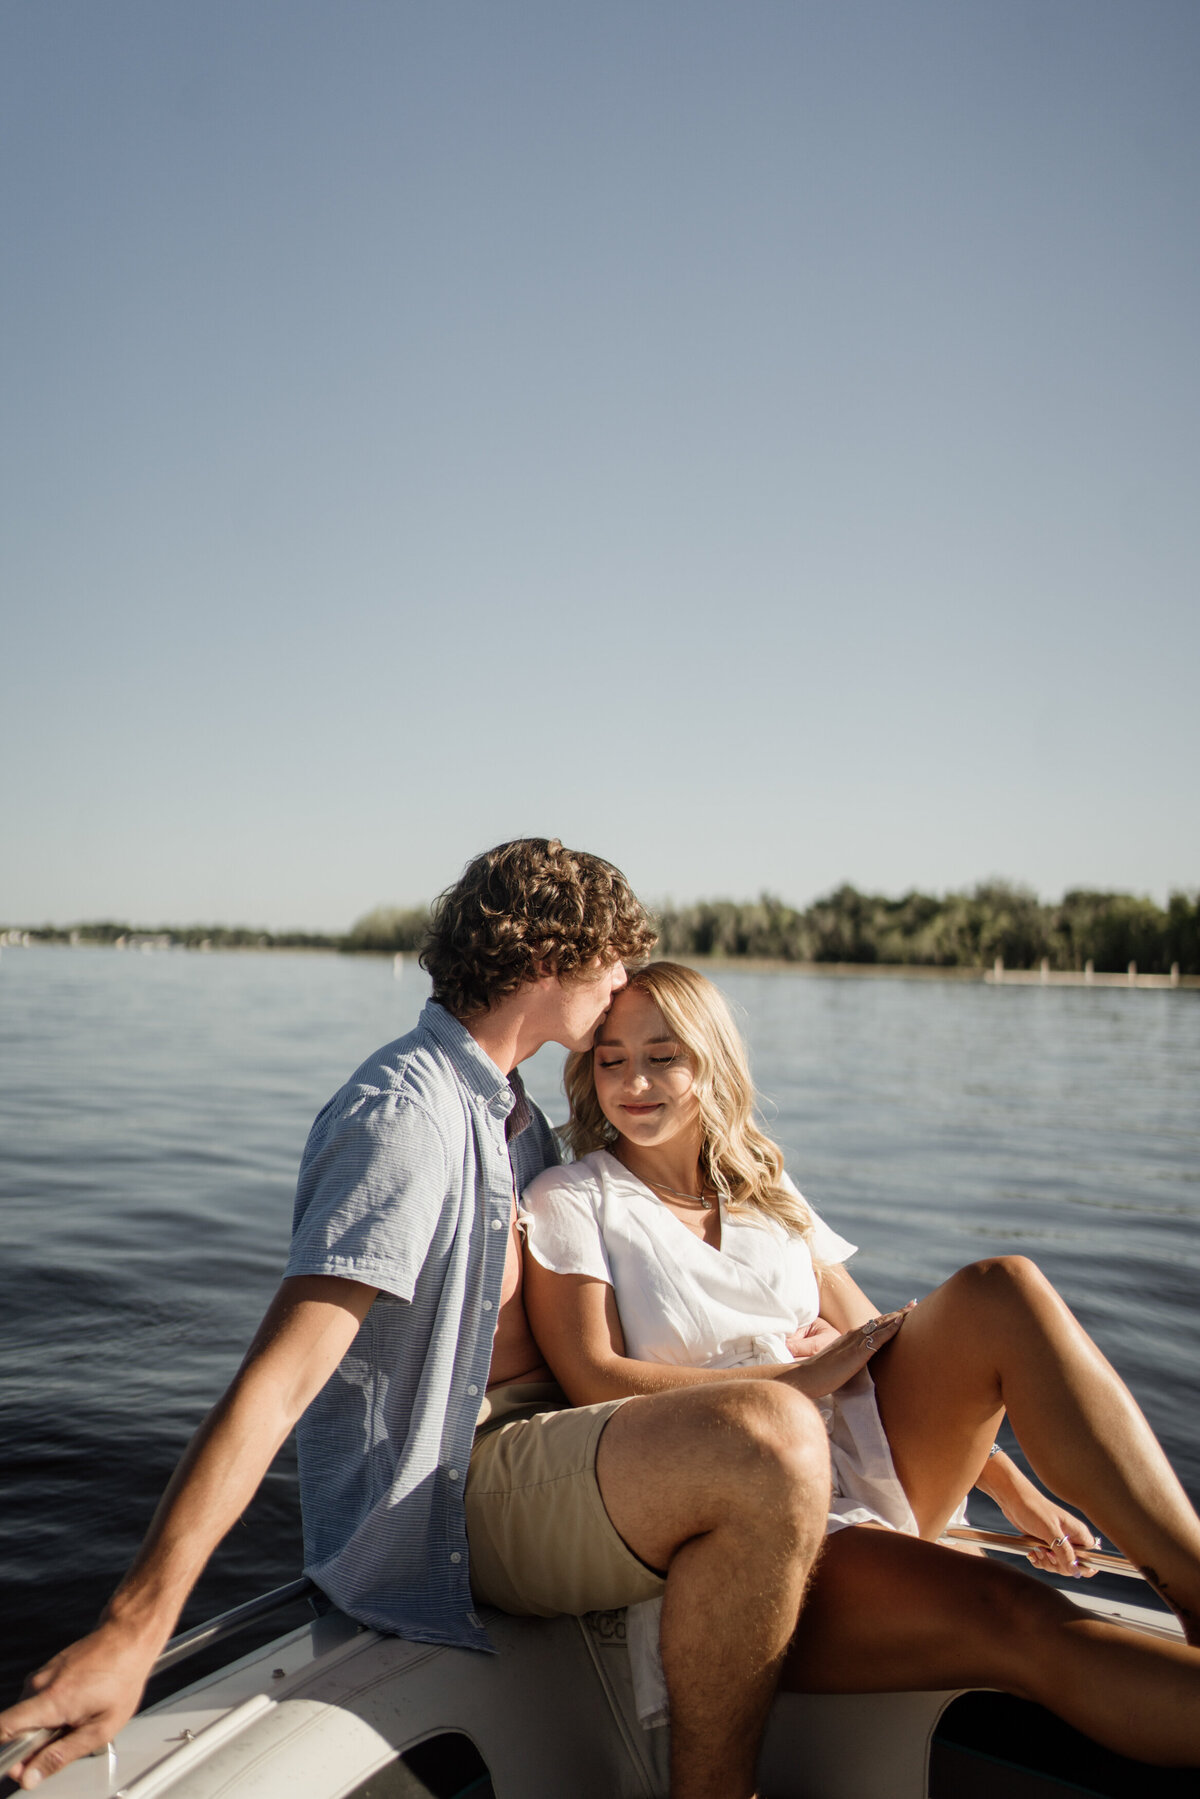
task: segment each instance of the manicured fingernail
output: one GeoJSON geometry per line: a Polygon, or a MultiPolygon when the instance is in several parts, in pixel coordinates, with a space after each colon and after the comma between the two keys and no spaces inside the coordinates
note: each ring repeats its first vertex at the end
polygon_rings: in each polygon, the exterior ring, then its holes
{"type": "Polygon", "coordinates": [[[26,1791],[35,1787],[40,1783],[42,1777],[40,1772],[36,1770],[31,1770],[24,1776],[24,1784],[26,1791]]]}

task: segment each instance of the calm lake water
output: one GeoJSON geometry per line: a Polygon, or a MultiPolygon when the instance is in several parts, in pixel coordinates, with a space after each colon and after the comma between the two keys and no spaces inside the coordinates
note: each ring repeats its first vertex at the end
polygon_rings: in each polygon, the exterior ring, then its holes
{"type": "MultiPolygon", "coordinates": [[[[178,1453],[233,1371],[277,1281],[286,1251],[295,1168],[312,1116],[357,1063],[415,1022],[428,985],[411,963],[396,980],[390,962],[313,955],[141,953],[33,948],[0,956],[0,1195],[4,1218],[3,1302],[0,1313],[0,1700],[14,1696],[23,1672],[90,1624],[133,1553],[178,1453]]],[[[881,1307],[924,1293],[961,1264],[993,1251],[1029,1253],[1042,1265],[1132,1386],[1194,1499],[1200,1499],[1200,1463],[1195,1428],[1200,1270],[1200,994],[803,977],[787,973],[722,971],[717,978],[742,1014],[768,1121],[802,1190],[834,1226],[862,1246],[853,1271],[881,1307]]],[[[285,1449],[247,1516],[224,1543],[185,1617],[189,1623],[295,1576],[301,1561],[293,1460],[285,1449]]],[[[561,1121],[560,1051],[547,1049],[524,1069],[533,1095],[561,1121]]],[[[996,1522],[986,1502],[972,1502],[977,1523],[996,1522]]]]}

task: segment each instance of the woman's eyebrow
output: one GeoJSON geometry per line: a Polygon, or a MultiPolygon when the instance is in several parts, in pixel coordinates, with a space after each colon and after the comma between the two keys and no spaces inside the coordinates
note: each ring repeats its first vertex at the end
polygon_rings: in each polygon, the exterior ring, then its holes
{"type": "MultiPolygon", "coordinates": [[[[599,1035],[594,1039],[593,1048],[610,1047],[626,1047],[622,1039],[599,1035]]],[[[643,1047],[656,1047],[676,1044],[677,1040],[671,1036],[665,1036],[652,1039],[642,1040],[643,1047]]]]}
{"type": "MultiPolygon", "coordinates": [[[[605,1035],[598,1034],[593,1041],[593,1048],[610,1047],[626,1047],[622,1039],[605,1035]]],[[[672,1036],[662,1036],[652,1039],[644,1040],[644,1046],[649,1047],[656,1047],[670,1044],[674,1045],[678,1041],[672,1036]]]]}

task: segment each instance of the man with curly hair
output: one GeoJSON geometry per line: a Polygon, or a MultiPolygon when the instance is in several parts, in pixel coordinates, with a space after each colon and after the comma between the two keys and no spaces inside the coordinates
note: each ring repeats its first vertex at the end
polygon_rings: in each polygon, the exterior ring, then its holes
{"type": "Polygon", "coordinates": [[[560,1158],[548,1123],[524,1092],[517,1065],[547,1042],[586,1049],[631,964],[647,957],[655,934],[622,874],[606,862],[545,839],[520,839],[478,856],[436,903],[422,959],[434,988],[415,1029],[370,1057],[317,1115],[301,1161],[291,1251],[284,1278],[236,1378],[188,1447],[135,1562],[95,1630],[33,1676],[34,1696],[0,1716],[0,1734],[66,1724],[68,1732],[24,1764],[25,1787],[112,1738],[136,1708],[144,1682],[208,1556],[248,1503],[288,1431],[297,1427],[307,1572],[343,1610],[373,1627],[418,1640],[488,1649],[477,1601],[535,1615],[609,1608],[664,1594],[695,1655],[671,1670],[672,1790],[677,1799],[741,1799],[778,1662],[762,1645],[788,1633],[821,1538],[828,1492],[827,1440],[814,1406],[777,1382],[777,1407],[744,1383],[656,1399],[648,1437],[642,1400],[570,1409],[531,1335],[522,1298],[519,1196],[531,1178],[560,1158]],[[759,1567],[761,1579],[729,1591],[730,1545],[759,1567]]]}

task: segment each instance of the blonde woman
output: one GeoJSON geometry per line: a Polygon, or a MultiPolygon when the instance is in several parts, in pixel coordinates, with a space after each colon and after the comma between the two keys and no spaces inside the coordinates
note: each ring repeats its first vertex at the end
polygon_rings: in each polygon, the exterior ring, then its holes
{"type": "MultiPolygon", "coordinates": [[[[779,1150],[756,1125],[746,1054],[720,992],[696,971],[665,962],[647,966],[616,997],[591,1049],[568,1060],[570,1166],[545,1171],[527,1190],[527,1311],[545,1359],[574,1406],[632,1396],[649,1445],[654,1442],[656,1395],[716,1382],[782,1381],[819,1400],[830,1440],[833,1486],[826,1542],[781,1671],[783,1685],[812,1693],[989,1686],[1039,1701],[1113,1750],[1165,1765],[1200,1766],[1200,1524],[1131,1395],[1039,1271],[1022,1257],[993,1258],[966,1268],[886,1327],[843,1267],[853,1248],[818,1219],[787,1177],[779,1150]],[[1045,1569],[1080,1574],[1075,1551],[1095,1543],[1083,1520],[1041,1494],[994,1445],[1005,1412],[1039,1477],[1130,1555],[1182,1620],[1189,1646],[1138,1636],[1076,1608],[1060,1590],[935,1542],[973,1484],[990,1493],[1016,1527],[1046,1544],[1029,1559],[1045,1569]]],[[[640,1656],[643,1716],[655,1711],[653,1658],[640,1656]]],[[[619,1453],[627,1454],[639,1420],[625,1416],[619,1453]]],[[[603,1483],[605,1438],[596,1464],[603,1483]]]]}

